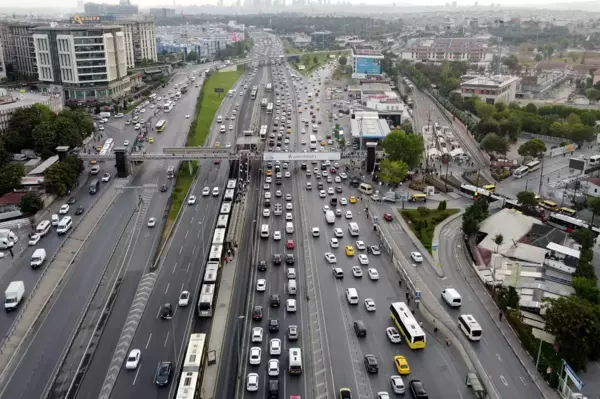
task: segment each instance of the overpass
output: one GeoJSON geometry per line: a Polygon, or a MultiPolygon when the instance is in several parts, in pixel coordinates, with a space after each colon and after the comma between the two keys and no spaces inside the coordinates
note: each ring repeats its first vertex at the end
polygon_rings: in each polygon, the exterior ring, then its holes
{"type": "Polygon", "coordinates": [[[351,50],[331,50],[327,51],[312,51],[305,53],[300,53],[286,54],[282,56],[274,56],[268,57],[268,56],[252,58],[247,59],[239,60],[227,66],[241,65],[253,62],[268,61],[276,61],[282,57],[286,59],[294,57],[306,55],[321,54],[327,54],[344,52],[348,52],[351,50]]]}

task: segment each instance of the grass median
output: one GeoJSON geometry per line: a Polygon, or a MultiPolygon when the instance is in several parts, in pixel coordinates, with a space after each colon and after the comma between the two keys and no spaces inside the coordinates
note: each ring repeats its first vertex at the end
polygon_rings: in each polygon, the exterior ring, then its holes
{"type": "Polygon", "coordinates": [[[347,51],[338,51],[340,50],[323,53],[306,53],[298,54],[300,58],[299,62],[292,62],[291,64],[300,74],[305,75],[310,75],[314,71],[323,66],[330,61],[330,55],[334,55],[338,56],[344,53],[347,53],[347,51]],[[306,69],[299,69],[299,65],[303,65],[306,69]]]}
{"type": "Polygon", "coordinates": [[[420,207],[416,209],[398,209],[399,212],[414,233],[428,251],[430,254],[432,251],[432,243],[435,227],[445,219],[459,212],[459,209],[446,209],[444,204],[437,209],[433,209],[424,207],[420,207]]]}

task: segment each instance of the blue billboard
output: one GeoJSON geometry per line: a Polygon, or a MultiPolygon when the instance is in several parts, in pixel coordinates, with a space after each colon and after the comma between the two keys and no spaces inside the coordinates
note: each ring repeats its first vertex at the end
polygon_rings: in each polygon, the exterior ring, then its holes
{"type": "Polygon", "coordinates": [[[356,73],[370,75],[381,75],[382,73],[381,59],[366,58],[362,57],[357,57],[356,66],[356,73]]]}

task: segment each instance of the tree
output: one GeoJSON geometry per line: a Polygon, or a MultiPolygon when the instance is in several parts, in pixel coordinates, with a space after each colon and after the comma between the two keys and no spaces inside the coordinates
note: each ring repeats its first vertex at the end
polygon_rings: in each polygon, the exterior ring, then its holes
{"type": "Polygon", "coordinates": [[[6,147],[10,152],[18,152],[24,149],[32,149],[34,145],[32,136],[34,128],[43,122],[47,122],[52,121],[55,116],[48,107],[40,104],[35,104],[30,107],[22,108],[18,108],[13,114],[8,124],[7,130],[4,135],[6,147]]]}
{"type": "Polygon", "coordinates": [[[488,217],[489,213],[489,208],[488,204],[486,200],[482,198],[479,198],[464,210],[462,228],[464,234],[468,236],[478,233],[479,229],[479,224],[488,217]]]}
{"type": "Polygon", "coordinates": [[[404,180],[404,179],[408,173],[408,167],[406,163],[402,161],[393,161],[389,159],[385,159],[379,163],[380,170],[379,175],[380,180],[390,185],[395,186],[404,180]]]}
{"type": "Polygon", "coordinates": [[[569,125],[573,126],[577,124],[582,124],[581,119],[577,114],[573,113],[572,113],[567,116],[566,121],[569,125]]]}
{"type": "Polygon", "coordinates": [[[315,55],[313,58],[313,62],[314,64],[318,64],[319,62],[319,60],[317,56],[315,55]]]}
{"type": "Polygon", "coordinates": [[[482,149],[489,154],[494,153],[504,155],[508,152],[508,143],[506,139],[497,135],[493,133],[488,133],[483,139],[480,144],[482,149]]]}
{"type": "Polygon", "coordinates": [[[57,146],[57,135],[54,126],[53,122],[49,121],[43,121],[34,128],[32,134],[34,149],[43,159],[45,159],[53,155],[54,151],[57,146]]]}
{"type": "Polygon", "coordinates": [[[386,136],[382,143],[383,148],[391,161],[402,161],[408,166],[409,170],[416,167],[420,164],[424,150],[423,140],[421,136],[412,134],[407,134],[401,130],[395,130],[386,136]]]}
{"type": "Polygon", "coordinates": [[[187,55],[186,57],[186,61],[191,62],[197,62],[199,58],[198,55],[198,53],[194,51],[190,51],[187,55]]]}
{"type": "Polygon", "coordinates": [[[581,277],[573,277],[572,286],[575,291],[575,293],[578,297],[596,305],[600,305],[600,290],[597,285],[597,280],[581,277]]]}
{"type": "Polygon", "coordinates": [[[39,211],[43,209],[44,205],[43,202],[39,196],[29,194],[22,197],[20,202],[19,207],[22,213],[27,214],[35,214],[39,211]]]}
{"type": "Polygon", "coordinates": [[[599,90],[595,88],[591,88],[586,90],[586,96],[591,103],[593,102],[597,102],[600,98],[600,90],[599,90]]]}
{"type": "Polygon", "coordinates": [[[408,120],[404,120],[401,124],[400,126],[401,130],[402,130],[408,134],[410,134],[414,133],[412,123],[408,120]]]}
{"type": "Polygon", "coordinates": [[[537,54],[536,54],[534,58],[536,62],[537,61],[538,62],[542,60],[543,58],[543,56],[539,53],[537,54]]]}
{"type": "Polygon", "coordinates": [[[343,55],[339,57],[338,62],[340,66],[344,67],[347,63],[347,61],[348,61],[346,56],[343,55]]]}
{"type": "Polygon", "coordinates": [[[595,216],[600,215],[600,198],[596,197],[592,197],[588,199],[588,206],[592,212],[592,219],[590,224],[593,225],[595,217],[595,216]]]}
{"type": "Polygon", "coordinates": [[[484,120],[492,117],[496,110],[494,106],[495,105],[488,104],[481,101],[480,101],[476,103],[476,111],[479,117],[484,120]]]}
{"type": "Polygon", "coordinates": [[[67,157],[64,161],[55,163],[47,169],[44,175],[44,180],[46,191],[61,196],[66,195],[67,191],[73,187],[79,175],[83,169],[83,161],[74,157],[67,157]]]}
{"type": "Polygon", "coordinates": [[[21,180],[25,174],[24,166],[20,163],[9,163],[0,167],[0,196],[13,191],[13,190],[21,185],[21,180]]]}
{"type": "Polygon", "coordinates": [[[504,243],[504,238],[502,234],[496,234],[498,235],[494,236],[493,240],[496,245],[496,253],[498,253],[499,247],[500,246],[504,243]]]}
{"type": "Polygon", "coordinates": [[[522,191],[518,193],[517,194],[517,199],[519,203],[520,204],[525,207],[530,207],[532,208],[538,205],[538,201],[536,198],[536,194],[534,192],[530,191],[522,191]]]}
{"type": "Polygon", "coordinates": [[[545,143],[539,139],[535,138],[529,140],[525,143],[520,146],[518,150],[519,155],[524,156],[522,157],[528,156],[532,157],[537,158],[544,154],[547,150],[545,143]]]}

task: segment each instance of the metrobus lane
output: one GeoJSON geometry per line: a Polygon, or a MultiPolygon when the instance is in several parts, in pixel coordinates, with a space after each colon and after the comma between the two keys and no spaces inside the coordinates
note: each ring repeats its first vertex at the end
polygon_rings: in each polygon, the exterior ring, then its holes
{"type": "MultiPolygon", "coordinates": [[[[330,206],[330,199],[334,196],[347,198],[358,193],[343,183],[343,193],[320,197],[316,186],[318,179],[303,177],[311,180],[314,189],[306,191],[310,214],[310,226],[319,228],[320,236],[311,240],[316,261],[319,285],[328,341],[336,393],[342,388],[350,388],[355,397],[374,398],[381,390],[393,394],[390,377],[398,374],[394,360],[394,356],[405,356],[411,372],[401,376],[407,389],[410,380],[419,380],[423,382],[430,397],[461,398],[466,389],[463,380],[467,372],[466,366],[453,349],[445,346],[444,337],[433,334],[432,327],[424,323],[423,328],[426,335],[426,345],[424,349],[413,350],[404,342],[395,345],[386,336],[386,327],[396,326],[390,315],[390,303],[404,301],[405,293],[398,285],[398,275],[386,253],[375,255],[359,250],[355,241],[360,240],[367,246],[380,244],[374,232],[371,220],[367,219],[360,203],[334,206],[330,206]],[[333,224],[327,224],[323,209],[324,205],[341,209],[344,214],[349,209],[352,213],[352,220],[337,215],[333,224]],[[378,365],[378,373],[368,373],[365,364],[365,355],[374,355],[378,365]],[[357,337],[354,326],[354,321],[363,321],[368,334],[364,337],[357,337]],[[359,299],[357,304],[349,304],[346,294],[347,288],[356,288],[359,299]],[[330,242],[336,228],[342,229],[342,237],[338,238],[340,247],[332,248],[330,242]],[[348,225],[351,221],[359,225],[359,237],[349,236],[348,225]],[[332,252],[336,258],[336,264],[330,264],[325,258],[325,252],[332,252]],[[333,274],[334,267],[341,268],[344,274],[343,279],[336,279],[333,274]],[[373,299],[376,311],[368,311],[364,299],[373,299]],[[360,265],[358,254],[367,254],[368,265],[360,265]],[[379,276],[377,280],[371,279],[367,269],[374,268],[379,276]],[[359,266],[363,277],[354,277],[352,266],[359,266]],[[346,245],[352,245],[355,256],[346,255],[346,245]]],[[[340,185],[324,183],[325,188],[340,185]]]]}

